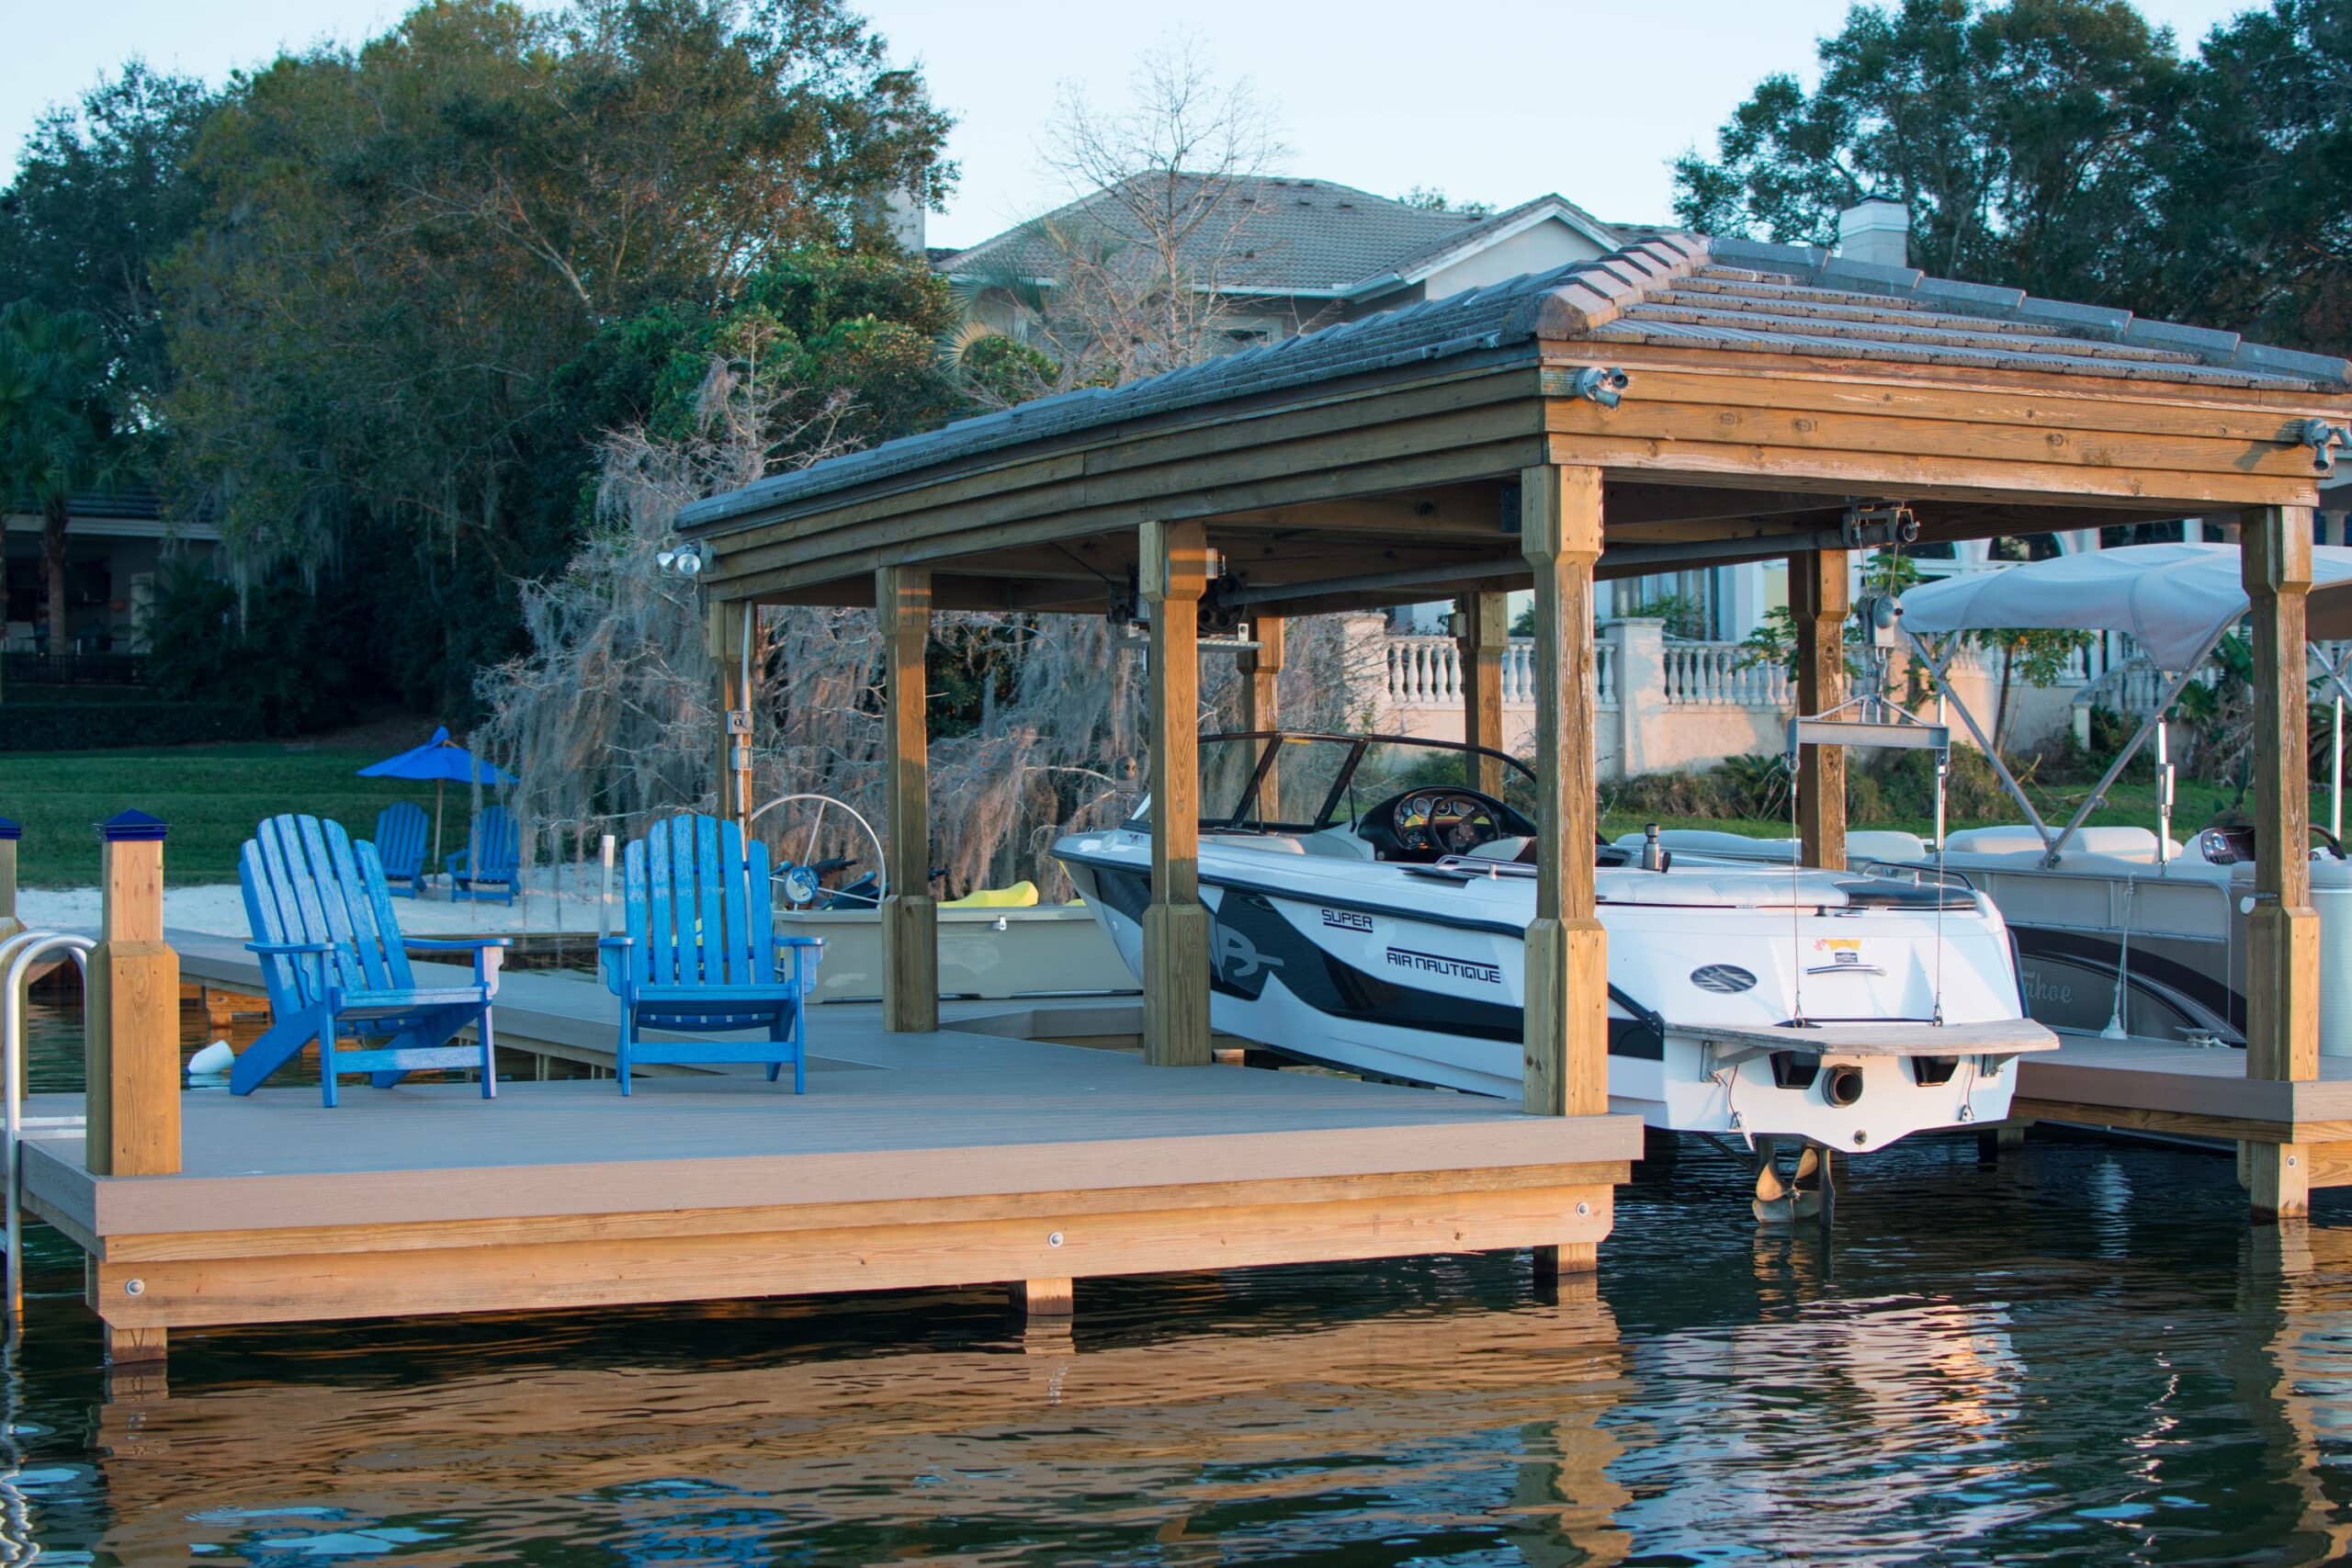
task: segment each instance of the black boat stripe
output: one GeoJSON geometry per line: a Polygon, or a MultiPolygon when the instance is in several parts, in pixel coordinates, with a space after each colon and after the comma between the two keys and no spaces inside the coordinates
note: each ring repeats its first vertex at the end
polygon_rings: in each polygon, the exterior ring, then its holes
{"type": "MultiPolygon", "coordinates": [[[[1504,934],[1524,942],[1524,929],[1501,922],[1453,920],[1419,912],[1406,913],[1377,904],[1303,896],[1296,892],[1204,874],[1200,880],[1213,886],[1283,902],[1351,909],[1358,912],[1504,934]]],[[[1663,1015],[1645,1006],[1611,982],[1607,995],[1632,1017],[1608,1020],[1610,1055],[1649,1060],[1662,1060],[1666,1022],[1663,1015]]],[[[1140,886],[1148,897],[1148,873],[1119,860],[1066,852],[1058,855],[1140,886]]],[[[1520,1038],[1521,1024],[1463,1028],[1445,1031],[1499,1040],[1520,1038]]],[[[1327,963],[1360,983],[1373,980],[1321,948],[1315,948],[1327,963]]],[[[1350,1010],[1321,1006],[1295,987],[1288,987],[1301,1000],[1331,1016],[1350,1016],[1350,1010]]],[[[1112,897],[1105,888],[1106,902],[1136,919],[1136,909],[1126,908],[1133,898],[1112,897]]],[[[1442,1003],[1460,1004],[1466,1000],[1440,993],[1411,991],[1442,1003]]],[[[1212,984],[1232,994],[1242,994],[1224,983],[1212,964],[1212,984]]],[[[1521,1008],[1498,1010],[1519,1015],[1521,1008]]]]}

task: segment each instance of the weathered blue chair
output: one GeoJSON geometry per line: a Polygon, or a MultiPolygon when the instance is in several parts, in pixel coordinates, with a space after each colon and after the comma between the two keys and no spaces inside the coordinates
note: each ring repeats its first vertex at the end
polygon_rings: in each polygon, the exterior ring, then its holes
{"type": "Polygon", "coordinates": [[[386,878],[372,844],[352,844],[341,824],[308,816],[281,816],[264,822],[242,851],[239,869],[244,902],[273,1016],[271,1027],[234,1060],[231,1091],[246,1095],[314,1041],[319,1044],[324,1105],[336,1105],[338,1075],[367,1071],[377,1087],[389,1087],[410,1070],[477,1066],[484,1099],[496,1095],[492,1010],[503,938],[452,942],[403,940],[391,912],[386,878]],[[475,968],[471,984],[420,987],[409,965],[409,948],[472,952],[475,968]],[[474,1045],[450,1043],[469,1024],[478,1030],[474,1045]]]}
{"type": "Polygon", "coordinates": [[[387,807],[378,818],[372,840],[391,893],[417,897],[424,869],[428,819],[419,806],[402,801],[387,807]]]}
{"type": "Polygon", "coordinates": [[[682,814],[625,848],[625,933],[600,941],[606,983],[621,1002],[616,1063],[621,1091],[629,1094],[633,1064],[764,1063],[772,1083],[787,1062],[793,1067],[795,1094],[805,1092],[805,1002],[822,955],[821,939],[774,935],[767,847],[754,840],[748,845],[735,822],[682,814]],[[647,1027],[695,1034],[763,1029],[765,1040],[648,1042],[640,1034],[647,1027]]]}
{"type": "Polygon", "coordinates": [[[513,817],[502,807],[486,807],[470,824],[468,847],[447,858],[447,868],[452,878],[451,898],[514,902],[519,877],[519,833],[513,817]]]}

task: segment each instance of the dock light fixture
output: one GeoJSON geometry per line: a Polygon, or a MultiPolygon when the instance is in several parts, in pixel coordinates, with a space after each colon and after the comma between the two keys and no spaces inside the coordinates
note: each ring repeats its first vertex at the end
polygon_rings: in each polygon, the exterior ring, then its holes
{"type": "Polygon", "coordinates": [[[2352,434],[2343,426],[2332,425],[2323,419],[2313,418],[2300,422],[2290,433],[2292,440],[2310,448],[2313,456],[2313,471],[2325,478],[2334,474],[2336,450],[2352,445],[2352,434]]]}
{"type": "Polygon", "coordinates": [[[697,578],[708,563],[704,546],[697,542],[691,542],[673,547],[666,547],[656,554],[656,567],[662,571],[673,572],[689,579],[697,578]]]}
{"type": "Polygon", "coordinates": [[[1612,409],[1620,406],[1623,392],[1630,386],[1630,376],[1623,368],[1592,367],[1577,370],[1569,386],[1573,396],[1612,409]]]}

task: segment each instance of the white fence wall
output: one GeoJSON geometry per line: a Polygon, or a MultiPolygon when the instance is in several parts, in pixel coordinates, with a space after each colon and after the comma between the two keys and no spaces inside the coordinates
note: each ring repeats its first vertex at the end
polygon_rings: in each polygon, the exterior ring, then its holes
{"type": "MultiPolygon", "coordinates": [[[[1669,640],[1658,621],[1619,620],[1600,626],[1595,645],[1600,773],[1604,779],[1711,765],[1733,754],[1781,751],[1794,705],[1793,682],[1777,664],[1752,663],[1736,642],[1669,640]]],[[[1436,739],[1464,738],[1464,718],[1459,645],[1448,636],[1388,635],[1378,728],[1436,739]]],[[[2097,648],[2076,656],[2063,681],[2048,688],[2015,686],[2011,732],[2021,739],[2040,739],[2070,723],[2077,693],[2107,661],[2097,648]]],[[[1505,747],[1521,754],[1533,748],[1532,639],[1512,638],[1502,660],[1505,747]]],[[[1998,664],[1970,649],[1955,658],[1951,673],[1957,691],[1989,728],[1997,705],[1998,664]]]]}

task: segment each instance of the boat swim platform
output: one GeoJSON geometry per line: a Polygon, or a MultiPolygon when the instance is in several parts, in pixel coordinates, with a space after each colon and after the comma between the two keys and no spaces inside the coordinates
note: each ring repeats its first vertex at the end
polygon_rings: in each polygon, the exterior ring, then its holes
{"type": "MultiPolygon", "coordinates": [[[[868,1009],[811,1010],[808,1094],[750,1073],[647,1078],[626,1099],[610,1081],[503,1082],[492,1101],[461,1080],[352,1089],[330,1111],[313,1085],[183,1094],[182,1168],[174,1175],[94,1178],[85,1167],[80,1094],[31,1097],[24,1156],[26,1206],[90,1254],[89,1295],[118,1361],[160,1358],[171,1328],[1004,1284],[1038,1318],[1068,1315],[1075,1279],[1533,1247],[1545,1269],[1589,1268],[1643,1139],[1638,1117],[1532,1117],[1503,1102],[1308,1073],[1150,1066],[1128,1054],[950,1028],[924,1034],[886,1033],[868,1009]]],[[[557,976],[516,976],[606,1003],[602,987],[557,976]]]]}

